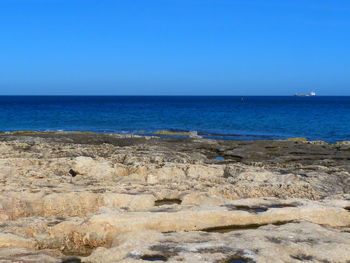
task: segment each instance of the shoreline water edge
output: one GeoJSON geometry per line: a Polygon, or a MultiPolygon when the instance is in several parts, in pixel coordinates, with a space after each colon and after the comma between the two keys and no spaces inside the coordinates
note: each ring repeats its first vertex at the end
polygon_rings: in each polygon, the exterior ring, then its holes
{"type": "Polygon", "coordinates": [[[11,131],[0,131],[0,135],[10,135],[25,136],[36,135],[40,136],[51,135],[68,135],[75,134],[80,135],[110,136],[114,136],[122,138],[127,137],[164,138],[193,139],[214,140],[222,141],[220,140],[237,141],[296,141],[312,143],[344,144],[346,144],[350,141],[345,140],[343,141],[338,141],[330,142],[322,140],[311,140],[306,137],[290,137],[282,139],[273,139],[268,136],[254,135],[249,135],[254,138],[256,139],[244,139],[240,138],[248,135],[244,135],[233,134],[203,133],[195,131],[184,131],[162,130],[151,132],[140,131],[132,133],[108,132],[77,131],[47,131],[25,130],[15,130],[11,131]]]}

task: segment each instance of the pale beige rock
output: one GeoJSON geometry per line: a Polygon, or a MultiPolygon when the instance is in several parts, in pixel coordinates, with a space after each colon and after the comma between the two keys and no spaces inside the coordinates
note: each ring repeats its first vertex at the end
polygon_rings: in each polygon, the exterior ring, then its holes
{"type": "Polygon", "coordinates": [[[152,174],[148,174],[150,175],[147,175],[146,180],[148,184],[155,184],[159,182],[159,181],[158,177],[152,174]]]}
{"type": "Polygon", "coordinates": [[[72,166],[72,169],[76,172],[81,175],[85,175],[97,178],[102,178],[106,180],[112,180],[117,174],[117,169],[114,169],[108,161],[97,161],[90,157],[85,157],[81,156],[76,158],[72,166]]]}
{"type": "Polygon", "coordinates": [[[18,247],[29,248],[35,248],[37,244],[35,240],[28,238],[24,238],[17,235],[12,234],[8,233],[0,233],[0,248],[18,247]]]}
{"type": "MultiPolygon", "coordinates": [[[[341,207],[331,206],[326,206],[322,203],[305,202],[305,204],[298,207],[271,208],[265,212],[246,211],[241,208],[234,208],[235,204],[227,205],[220,207],[215,206],[211,207],[188,207],[168,209],[166,213],[160,208],[151,212],[126,212],[119,209],[107,208],[102,209],[100,214],[91,216],[89,219],[83,222],[75,221],[68,221],[57,224],[47,230],[48,234],[56,238],[56,248],[61,244],[67,249],[73,251],[78,251],[82,249],[80,253],[85,253],[84,247],[109,247],[114,241],[115,237],[130,232],[148,230],[160,232],[196,231],[208,229],[222,228],[260,226],[271,224],[285,224],[289,222],[301,221],[305,221],[331,227],[344,227],[350,224],[350,213],[341,207]]],[[[253,207],[254,203],[260,200],[256,200],[250,203],[253,207]]],[[[272,204],[264,201],[260,203],[272,204]]],[[[237,202],[237,206],[241,202],[237,202]]]]}
{"type": "Polygon", "coordinates": [[[17,198],[13,197],[4,197],[0,198],[0,222],[21,217],[34,216],[84,216],[97,211],[102,206],[126,207],[132,211],[144,210],[154,206],[155,198],[153,195],[148,194],[144,195],[116,194],[113,193],[99,194],[87,192],[70,192],[68,193],[57,193],[44,196],[40,194],[30,194],[30,193],[18,195],[17,198]]]}
{"type": "Polygon", "coordinates": [[[59,262],[65,257],[62,253],[81,257],[83,262],[144,262],[143,256],[164,256],[168,262],[193,262],[227,263],[232,256],[239,256],[255,262],[349,262],[350,188],[350,168],[347,162],[349,155],[346,145],[331,145],[323,143],[267,142],[229,142],[197,139],[192,141],[144,139],[140,137],[112,135],[66,134],[62,133],[52,137],[28,135],[0,141],[0,262],[59,262]],[[73,178],[69,173],[70,168],[78,174],[73,178]],[[224,160],[216,161],[215,156],[224,156],[224,160]]]}
{"type": "Polygon", "coordinates": [[[213,206],[218,205],[225,205],[223,204],[229,203],[227,199],[223,198],[215,197],[210,196],[208,193],[195,192],[185,195],[182,199],[182,204],[185,205],[202,205],[200,206],[209,205],[213,206]]]}
{"type": "Polygon", "coordinates": [[[62,261],[57,258],[64,258],[64,256],[60,253],[56,251],[48,250],[35,251],[35,250],[23,248],[10,248],[12,249],[4,248],[0,248],[0,262],[3,263],[39,263],[37,262],[44,263],[59,263],[62,261]]]}
{"type": "Polygon", "coordinates": [[[140,211],[148,209],[153,207],[156,199],[153,195],[136,195],[118,194],[108,193],[103,195],[103,202],[104,206],[113,207],[126,207],[131,211],[140,211]]]}
{"type": "Polygon", "coordinates": [[[195,165],[191,165],[187,166],[186,170],[186,174],[192,176],[212,177],[219,177],[224,175],[225,167],[224,167],[221,165],[199,165],[193,164],[195,165]]]}
{"type": "Polygon", "coordinates": [[[253,262],[299,262],[305,260],[308,262],[347,262],[350,258],[350,253],[347,251],[350,244],[350,233],[337,233],[317,225],[309,223],[292,223],[281,226],[266,226],[250,230],[236,230],[232,232],[224,233],[184,232],[161,234],[149,231],[135,232],[116,238],[111,248],[96,249],[91,256],[83,259],[83,262],[109,263],[112,262],[142,262],[142,257],[146,255],[151,256],[157,256],[162,255],[170,262],[227,262],[231,259],[237,258],[249,260],[253,260],[253,262]]]}

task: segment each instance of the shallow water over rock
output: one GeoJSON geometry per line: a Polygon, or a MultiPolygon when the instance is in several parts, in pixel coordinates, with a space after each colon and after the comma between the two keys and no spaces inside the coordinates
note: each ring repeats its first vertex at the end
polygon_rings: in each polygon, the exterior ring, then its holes
{"type": "Polygon", "coordinates": [[[144,261],[159,262],[166,262],[167,260],[168,259],[164,256],[160,255],[145,255],[140,258],[144,261]]]}
{"type": "Polygon", "coordinates": [[[226,262],[229,263],[248,263],[248,261],[242,258],[239,258],[235,259],[231,259],[228,261],[226,262]]]}

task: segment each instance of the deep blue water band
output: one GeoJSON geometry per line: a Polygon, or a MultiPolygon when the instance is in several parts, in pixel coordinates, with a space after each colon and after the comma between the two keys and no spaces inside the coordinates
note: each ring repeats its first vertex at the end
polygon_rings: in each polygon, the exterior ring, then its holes
{"type": "Polygon", "coordinates": [[[239,96],[215,97],[177,96],[173,97],[163,96],[0,96],[0,131],[28,130],[45,131],[79,131],[135,133],[150,134],[155,131],[163,130],[186,131],[197,131],[205,137],[227,139],[281,139],[291,137],[306,137],[311,140],[323,140],[331,142],[343,140],[350,140],[350,97],[289,97],[239,96]]]}

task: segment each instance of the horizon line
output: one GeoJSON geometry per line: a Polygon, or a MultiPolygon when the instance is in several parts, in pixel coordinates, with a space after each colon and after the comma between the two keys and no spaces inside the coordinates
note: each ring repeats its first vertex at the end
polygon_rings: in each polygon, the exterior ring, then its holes
{"type": "MultiPolygon", "coordinates": [[[[67,97],[71,96],[72,97],[83,97],[81,96],[88,97],[97,96],[104,97],[110,97],[114,96],[121,97],[267,97],[265,96],[274,97],[293,97],[296,95],[263,95],[259,94],[253,95],[219,95],[221,94],[215,95],[193,95],[195,94],[187,95],[167,95],[163,94],[149,95],[142,94],[138,95],[132,95],[110,94],[0,94],[1,97],[11,97],[9,96],[16,97],[35,97],[33,96],[42,97],[59,97],[57,96],[67,97]]],[[[321,95],[311,96],[314,97],[346,97],[350,96],[350,94],[348,95],[331,95],[323,94],[325,95],[321,95]]]]}

